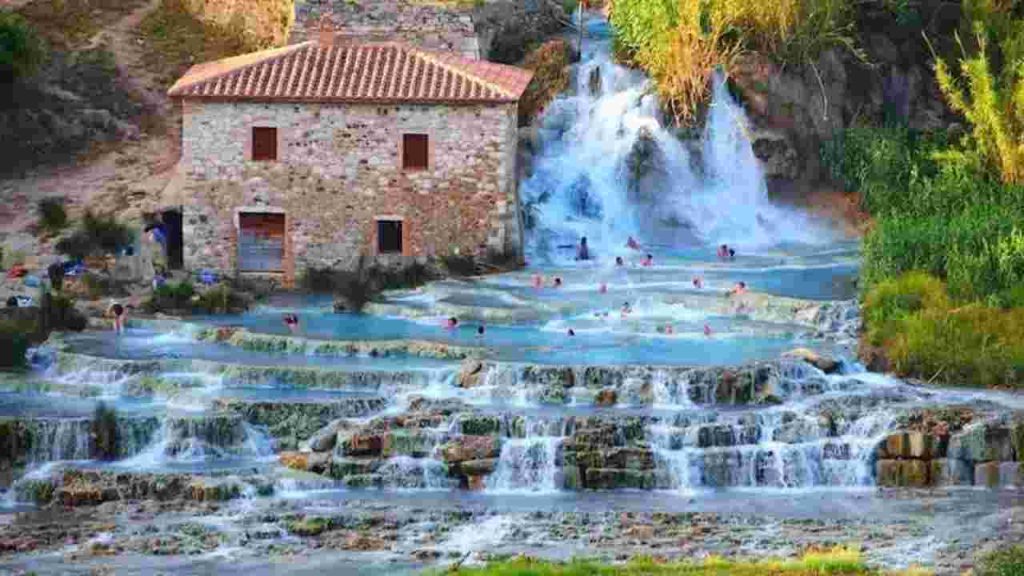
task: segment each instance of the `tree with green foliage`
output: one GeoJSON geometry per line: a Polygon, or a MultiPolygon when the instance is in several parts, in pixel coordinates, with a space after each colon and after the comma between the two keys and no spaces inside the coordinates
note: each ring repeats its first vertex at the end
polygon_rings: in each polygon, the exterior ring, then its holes
{"type": "Polygon", "coordinates": [[[0,10],[0,82],[9,83],[16,79],[30,76],[35,73],[45,57],[45,51],[43,43],[31,25],[21,16],[13,12],[0,10]]]}

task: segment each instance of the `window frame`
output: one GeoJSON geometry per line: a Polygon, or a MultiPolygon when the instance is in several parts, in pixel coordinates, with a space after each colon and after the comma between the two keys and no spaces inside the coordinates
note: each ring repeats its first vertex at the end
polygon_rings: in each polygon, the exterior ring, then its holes
{"type": "Polygon", "coordinates": [[[252,126],[250,132],[250,159],[255,162],[275,162],[279,161],[280,155],[280,132],[277,126],[252,126]],[[257,155],[258,146],[257,141],[261,140],[257,137],[257,133],[269,133],[271,130],[273,135],[272,141],[273,145],[273,157],[267,156],[257,155]]]}
{"type": "Polygon", "coordinates": [[[431,156],[430,151],[430,135],[425,132],[406,132],[402,134],[401,145],[400,163],[402,171],[411,172],[415,172],[429,170],[431,164],[430,160],[431,156]],[[410,165],[409,160],[410,139],[419,139],[422,138],[422,165],[410,165]]]}
{"type": "Polygon", "coordinates": [[[376,238],[375,246],[375,250],[378,255],[404,255],[406,247],[405,244],[405,224],[404,219],[400,217],[385,216],[374,218],[376,228],[375,233],[376,238]],[[383,244],[385,236],[382,234],[384,226],[390,224],[397,225],[398,236],[397,237],[398,245],[396,250],[383,250],[383,244]]]}

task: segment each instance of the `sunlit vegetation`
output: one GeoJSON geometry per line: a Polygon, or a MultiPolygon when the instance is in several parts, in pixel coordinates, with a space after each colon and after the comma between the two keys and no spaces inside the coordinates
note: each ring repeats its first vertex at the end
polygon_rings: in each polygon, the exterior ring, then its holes
{"type": "Polygon", "coordinates": [[[966,3],[977,48],[971,52],[961,44],[963,55],[959,62],[958,76],[954,67],[941,58],[936,60],[935,71],[940,88],[953,109],[962,114],[971,126],[972,134],[966,152],[957,151],[957,158],[982,162],[1000,176],[1003,182],[1011,184],[1024,184],[1024,20],[1012,17],[1013,3],[994,0],[974,0],[966,3]]]}
{"type": "Polygon", "coordinates": [[[284,45],[287,41],[294,21],[294,0],[252,0],[243,3],[220,0],[162,0],[161,5],[144,20],[141,27],[146,38],[153,69],[166,75],[165,81],[171,82],[192,64],[233,56],[267,48],[284,45]]]}
{"type": "Polygon", "coordinates": [[[974,46],[962,43],[963,56],[958,71],[936,58],[936,80],[955,111],[962,114],[971,130],[957,139],[944,134],[918,134],[902,127],[850,129],[824,147],[824,159],[847,189],[857,191],[876,222],[864,242],[863,280],[867,353],[896,373],[943,384],[1012,387],[1024,386],[1024,130],[1024,20],[1012,18],[1002,1],[978,0],[967,3],[964,27],[974,31],[974,46]]]}
{"type": "Polygon", "coordinates": [[[651,73],[666,105],[680,123],[692,123],[710,94],[709,77],[717,67],[729,69],[744,51],[760,52],[780,62],[811,64],[822,50],[840,45],[855,50],[851,3],[841,0],[780,0],[776,2],[750,2],[743,0],[674,1],[670,0],[618,0],[614,5],[611,17],[620,54],[651,73]]]}
{"type": "MultiPolygon", "coordinates": [[[[711,558],[701,562],[677,561],[663,561],[647,558],[638,558],[624,564],[608,564],[585,560],[576,560],[562,563],[545,561],[522,557],[491,563],[481,567],[460,568],[449,573],[471,576],[588,576],[611,575],[638,576],[769,576],[870,575],[897,574],[872,568],[866,565],[857,551],[841,548],[810,552],[795,560],[732,561],[721,558],[711,558]]],[[[899,574],[926,574],[926,572],[906,571],[899,574]]]]}

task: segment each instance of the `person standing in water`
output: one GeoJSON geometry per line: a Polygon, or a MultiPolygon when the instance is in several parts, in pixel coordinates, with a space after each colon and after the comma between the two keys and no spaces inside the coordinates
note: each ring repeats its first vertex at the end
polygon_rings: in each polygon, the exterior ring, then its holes
{"type": "Polygon", "coordinates": [[[587,242],[587,238],[583,235],[577,248],[576,261],[586,261],[590,259],[589,251],[587,242]]]}
{"type": "Polygon", "coordinates": [[[535,289],[539,289],[543,287],[544,281],[544,277],[539,274],[534,274],[532,278],[532,284],[535,289]]]}
{"type": "Polygon", "coordinates": [[[108,314],[113,318],[113,329],[115,333],[119,334],[123,333],[126,316],[126,309],[120,303],[114,302],[108,310],[108,314]]]}
{"type": "Polygon", "coordinates": [[[624,266],[624,261],[622,257],[618,255],[615,260],[615,266],[620,267],[624,266]]]}
{"type": "Polygon", "coordinates": [[[627,242],[626,247],[630,249],[640,251],[641,247],[637,240],[636,240],[631,236],[629,236],[627,242]]]}
{"type": "Polygon", "coordinates": [[[703,288],[704,284],[703,279],[699,276],[695,276],[692,280],[692,284],[694,288],[699,290],[703,288]]]}
{"type": "Polygon", "coordinates": [[[649,253],[648,253],[645,258],[641,260],[641,266],[644,267],[649,267],[653,266],[653,255],[649,253]]]}

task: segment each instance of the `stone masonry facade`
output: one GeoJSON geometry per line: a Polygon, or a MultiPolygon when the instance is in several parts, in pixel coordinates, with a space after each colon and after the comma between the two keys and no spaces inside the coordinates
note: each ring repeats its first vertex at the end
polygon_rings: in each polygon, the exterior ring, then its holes
{"type": "Polygon", "coordinates": [[[355,41],[399,40],[429,50],[458,53],[465,57],[477,59],[485,56],[472,18],[472,11],[456,4],[432,3],[419,0],[377,0],[356,2],[344,0],[307,0],[296,5],[296,23],[292,35],[291,42],[300,42],[309,38],[309,32],[323,16],[330,16],[341,34],[355,41]]]}
{"type": "Polygon", "coordinates": [[[284,281],[289,282],[308,268],[353,269],[364,256],[390,266],[454,253],[479,254],[488,251],[521,255],[522,244],[517,191],[514,176],[517,110],[516,103],[440,105],[435,104],[283,103],[184,100],[183,105],[183,167],[186,174],[184,219],[185,267],[233,273],[236,269],[239,213],[273,213],[285,215],[284,281]],[[427,170],[407,171],[401,166],[403,134],[427,134],[429,141],[427,170]],[[376,254],[377,219],[402,220],[402,254],[376,254]],[[278,140],[277,161],[252,161],[252,128],[276,127],[278,140]]]}

